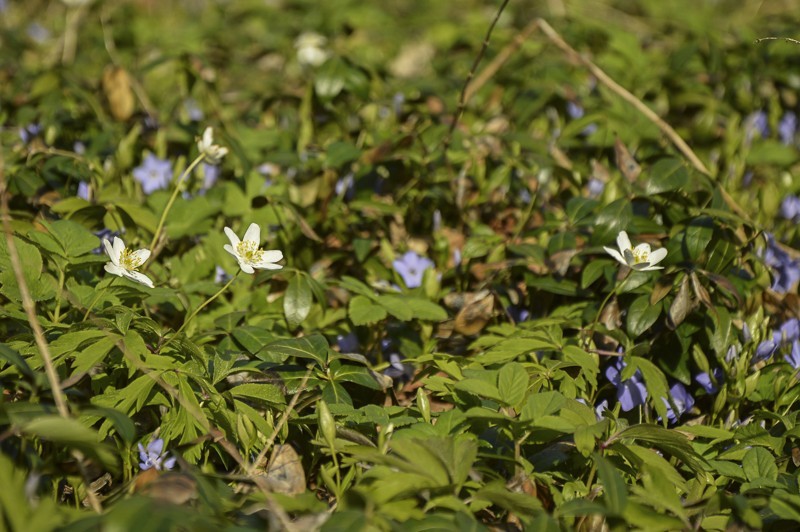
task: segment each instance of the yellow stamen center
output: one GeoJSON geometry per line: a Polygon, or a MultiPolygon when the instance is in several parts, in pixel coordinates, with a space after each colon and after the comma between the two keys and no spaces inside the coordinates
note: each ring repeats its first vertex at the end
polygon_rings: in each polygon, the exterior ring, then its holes
{"type": "Polygon", "coordinates": [[[632,252],[634,259],[634,264],[637,264],[649,262],[650,248],[649,244],[641,244],[633,249],[632,252]]]}
{"type": "Polygon", "coordinates": [[[238,243],[236,249],[238,255],[247,262],[252,264],[261,262],[263,253],[265,253],[259,249],[256,242],[246,240],[238,243]]]}
{"type": "Polygon", "coordinates": [[[121,268],[131,271],[135,271],[141,265],[137,256],[131,251],[127,248],[124,248],[120,256],[119,263],[121,268]]]}

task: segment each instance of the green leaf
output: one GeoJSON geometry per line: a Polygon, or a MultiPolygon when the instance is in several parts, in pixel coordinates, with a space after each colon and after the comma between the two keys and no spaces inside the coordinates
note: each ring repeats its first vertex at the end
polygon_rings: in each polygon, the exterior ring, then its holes
{"type": "Polygon", "coordinates": [[[523,365],[515,362],[506,364],[499,370],[498,377],[498,389],[500,399],[507,405],[513,407],[517,406],[524,400],[527,393],[529,379],[527,371],[523,365]]]}
{"type": "Polygon", "coordinates": [[[649,299],[650,295],[643,295],[635,299],[628,309],[626,324],[628,332],[632,338],[636,338],[648,330],[657,320],[661,312],[661,304],[651,305],[649,299]]]}
{"type": "Polygon", "coordinates": [[[649,360],[641,357],[630,357],[634,365],[641,371],[644,378],[649,395],[648,399],[656,410],[663,420],[667,420],[667,405],[663,399],[670,397],[668,383],[664,374],[658,367],[649,360]]]}
{"type": "Polygon", "coordinates": [[[332,168],[337,168],[347,163],[357,160],[361,155],[361,151],[354,145],[352,143],[340,141],[336,141],[327,146],[326,161],[327,165],[332,168]]]}
{"type": "Polygon", "coordinates": [[[528,396],[526,403],[520,413],[520,421],[531,421],[536,422],[539,418],[553,414],[559,411],[566,401],[566,399],[560,392],[554,391],[545,391],[528,396]]]}
{"type": "Polygon", "coordinates": [[[118,466],[116,453],[112,452],[110,448],[104,444],[100,443],[100,438],[97,432],[85,426],[75,419],[53,415],[38,417],[19,428],[22,433],[39,437],[45,440],[80,450],[85,454],[96,458],[106,467],[116,470],[118,466]]]}
{"type": "Polygon", "coordinates": [[[351,298],[348,307],[348,315],[353,323],[358,326],[365,325],[370,325],[378,322],[386,318],[387,312],[383,306],[373,303],[371,299],[361,295],[357,295],[351,298]]]}
{"type": "Polygon", "coordinates": [[[23,357],[16,351],[10,348],[8,345],[0,343],[0,357],[18,369],[21,374],[31,379],[35,378],[33,371],[23,357]]]}
{"type": "Polygon", "coordinates": [[[270,404],[281,405],[285,404],[285,398],[279,387],[275,385],[266,383],[246,383],[234,387],[229,390],[234,397],[243,398],[260,401],[270,404]]]}
{"type": "Polygon", "coordinates": [[[500,400],[500,392],[496,386],[484,380],[473,378],[467,378],[455,383],[454,388],[480,397],[484,397],[495,400],[500,400]]]}
{"type": "Polygon", "coordinates": [[[687,185],[689,181],[689,174],[682,160],[672,158],[658,160],[650,170],[648,178],[645,184],[645,191],[646,195],[650,196],[681,189],[687,185]]]}
{"type": "Polygon", "coordinates": [[[296,274],[289,282],[284,298],[284,313],[290,329],[293,329],[300,325],[310,313],[312,301],[312,295],[310,283],[304,274],[296,274]]]}
{"type": "Polygon", "coordinates": [[[256,354],[266,346],[276,336],[262,327],[245,325],[234,328],[232,335],[250,354],[256,354]]]}
{"type": "Polygon", "coordinates": [[[411,311],[414,319],[429,321],[445,321],[448,317],[447,311],[440,306],[426,299],[408,297],[410,298],[406,298],[405,303],[411,311]]]}
{"type": "Polygon", "coordinates": [[[407,303],[407,298],[400,295],[382,295],[377,297],[377,301],[389,314],[402,321],[409,321],[414,318],[413,312],[407,303]]]}
{"type": "Polygon", "coordinates": [[[266,355],[275,355],[308,359],[314,360],[321,367],[327,367],[329,345],[325,337],[320,334],[315,334],[305,337],[278,340],[267,345],[255,355],[259,358],[270,360],[266,355]]]}
{"type": "Polygon", "coordinates": [[[752,447],[745,455],[742,460],[742,468],[749,482],[754,482],[764,479],[773,481],[777,479],[778,475],[778,469],[775,463],[775,457],[768,451],[762,447],[752,447]]]}
{"type": "Polygon", "coordinates": [[[599,455],[594,455],[593,459],[597,467],[598,477],[602,483],[604,494],[604,503],[610,514],[620,516],[624,513],[628,500],[627,491],[627,487],[623,479],[611,462],[599,455]]]}

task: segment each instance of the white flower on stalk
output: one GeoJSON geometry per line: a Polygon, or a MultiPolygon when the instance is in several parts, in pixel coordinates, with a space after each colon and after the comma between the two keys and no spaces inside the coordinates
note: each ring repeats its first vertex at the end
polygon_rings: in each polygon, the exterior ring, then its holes
{"type": "Polygon", "coordinates": [[[241,269],[246,273],[253,274],[255,269],[279,270],[283,266],[276,263],[284,258],[281,251],[277,250],[260,250],[260,228],[258,224],[252,223],[247,230],[241,242],[237,236],[230,227],[225,227],[224,231],[231,243],[224,245],[224,249],[236,258],[239,263],[241,269]]]}
{"type": "Polygon", "coordinates": [[[300,63],[305,66],[317,67],[325,62],[330,57],[330,53],[326,48],[327,40],[325,37],[314,32],[303,32],[295,41],[294,45],[297,51],[297,58],[300,63]]]}
{"type": "Polygon", "coordinates": [[[102,239],[106,252],[111,260],[111,262],[105,264],[104,268],[106,272],[135,281],[150,288],[154,287],[152,280],[145,275],[136,270],[147,261],[151,253],[150,250],[143,249],[132,251],[125,247],[124,243],[120,238],[115,236],[112,244],[108,239],[102,239]]]}
{"type": "Polygon", "coordinates": [[[228,152],[227,148],[214,144],[213,133],[213,128],[209,126],[205,130],[201,139],[198,140],[197,145],[199,151],[204,157],[206,162],[210,164],[219,164],[224,157],[228,152]]]}
{"type": "Polygon", "coordinates": [[[612,248],[604,247],[604,250],[622,264],[638,271],[649,271],[663,269],[663,267],[655,266],[667,256],[667,248],[660,248],[652,252],[649,244],[644,243],[633,247],[627,234],[625,231],[621,231],[617,238],[618,251],[612,248]]]}

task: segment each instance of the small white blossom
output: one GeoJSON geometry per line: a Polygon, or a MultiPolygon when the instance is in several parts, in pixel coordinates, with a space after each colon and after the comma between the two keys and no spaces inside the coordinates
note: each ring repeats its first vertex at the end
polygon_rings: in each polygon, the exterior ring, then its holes
{"type": "Polygon", "coordinates": [[[633,247],[627,234],[625,231],[621,231],[617,238],[618,251],[612,248],[604,247],[604,250],[622,264],[638,271],[648,271],[662,269],[664,268],[656,265],[666,257],[667,253],[666,248],[661,248],[651,252],[650,245],[645,243],[633,247]]]}
{"type": "Polygon", "coordinates": [[[238,237],[229,227],[225,227],[224,231],[231,243],[224,245],[224,249],[236,258],[241,268],[245,273],[253,274],[255,269],[279,270],[283,266],[276,263],[283,259],[283,253],[278,250],[260,250],[260,228],[258,224],[252,223],[247,230],[241,242],[238,237]]]}
{"type": "Polygon", "coordinates": [[[305,32],[297,38],[294,45],[297,51],[297,56],[298,60],[302,65],[307,66],[316,67],[322,64],[330,57],[330,53],[325,47],[327,43],[327,39],[323,36],[313,32],[305,32]]]}
{"type": "Polygon", "coordinates": [[[106,272],[135,281],[151,288],[154,286],[152,280],[140,272],[136,271],[149,257],[151,253],[150,250],[142,249],[136,251],[132,251],[126,248],[123,241],[118,237],[114,236],[113,244],[107,239],[103,239],[103,243],[106,251],[111,261],[104,266],[106,272]]]}
{"type": "Polygon", "coordinates": [[[209,126],[205,130],[201,139],[198,140],[197,144],[199,152],[204,156],[206,162],[210,164],[219,164],[224,157],[228,152],[227,148],[214,144],[213,133],[213,128],[209,126]]]}

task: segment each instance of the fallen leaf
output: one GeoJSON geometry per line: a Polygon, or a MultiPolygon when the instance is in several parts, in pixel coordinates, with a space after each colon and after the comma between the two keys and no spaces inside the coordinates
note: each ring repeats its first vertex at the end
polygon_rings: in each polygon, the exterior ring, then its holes
{"type": "Polygon", "coordinates": [[[131,81],[127,71],[119,67],[113,66],[109,66],[104,69],[102,80],[102,88],[108,102],[111,114],[117,121],[127,121],[132,115],[135,108],[135,98],[131,86],[131,81]]]}
{"type": "Polygon", "coordinates": [[[292,446],[288,444],[285,444],[276,446],[273,452],[266,471],[266,477],[267,483],[272,490],[289,495],[296,495],[302,493],[306,490],[306,477],[299,456],[292,446]]]}

